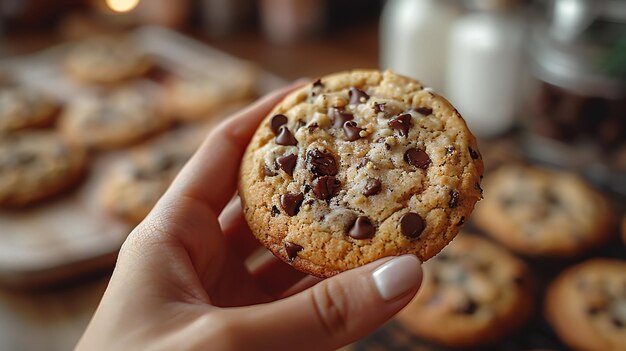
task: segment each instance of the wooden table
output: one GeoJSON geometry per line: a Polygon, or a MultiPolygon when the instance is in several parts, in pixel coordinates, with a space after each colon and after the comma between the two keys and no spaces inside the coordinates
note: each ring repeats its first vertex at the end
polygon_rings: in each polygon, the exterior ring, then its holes
{"type": "MultiPolygon", "coordinates": [[[[31,350],[64,351],[72,348],[81,335],[97,305],[110,277],[110,270],[90,275],[71,282],[63,282],[56,286],[34,291],[18,291],[0,287],[0,350],[27,351],[31,350]]],[[[378,64],[378,43],[376,22],[362,27],[354,27],[342,30],[330,36],[291,46],[276,46],[268,44],[258,33],[242,33],[226,40],[205,40],[208,44],[239,57],[256,62],[265,69],[287,79],[296,79],[300,77],[316,77],[337,71],[353,68],[375,68],[378,64]]],[[[37,50],[58,42],[56,38],[46,37],[10,39],[3,49],[5,55],[13,55],[37,50]]],[[[195,38],[203,39],[200,35],[195,38]]]]}

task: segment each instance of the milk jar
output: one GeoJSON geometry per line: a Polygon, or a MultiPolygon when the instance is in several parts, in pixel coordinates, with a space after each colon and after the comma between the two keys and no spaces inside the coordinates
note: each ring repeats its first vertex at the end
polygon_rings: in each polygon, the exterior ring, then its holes
{"type": "Polygon", "coordinates": [[[384,8],[381,19],[381,69],[389,68],[400,74],[414,78],[442,93],[445,81],[444,74],[446,66],[448,36],[450,28],[459,14],[457,9],[444,0],[388,0],[384,8]]]}
{"type": "Polygon", "coordinates": [[[482,137],[493,137],[505,132],[513,126],[519,100],[520,81],[523,64],[523,52],[525,25],[523,14],[516,6],[516,0],[474,0],[474,9],[456,22],[451,31],[449,45],[446,90],[447,97],[463,116],[474,133],[482,137]]]}

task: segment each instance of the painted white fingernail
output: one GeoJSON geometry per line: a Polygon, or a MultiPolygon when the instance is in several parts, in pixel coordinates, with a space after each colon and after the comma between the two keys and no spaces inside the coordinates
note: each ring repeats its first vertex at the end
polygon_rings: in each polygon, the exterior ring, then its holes
{"type": "Polygon", "coordinates": [[[413,255],[402,255],[391,260],[375,270],[372,274],[374,282],[382,298],[388,301],[402,295],[415,287],[421,281],[422,277],[421,263],[417,257],[413,255]]]}

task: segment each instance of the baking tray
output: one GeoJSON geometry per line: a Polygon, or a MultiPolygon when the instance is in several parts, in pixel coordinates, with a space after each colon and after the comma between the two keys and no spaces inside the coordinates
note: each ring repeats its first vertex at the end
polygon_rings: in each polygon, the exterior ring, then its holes
{"type": "MultiPolygon", "coordinates": [[[[92,155],[90,169],[84,181],[73,191],[63,196],[23,210],[9,211],[0,211],[0,284],[21,287],[52,283],[103,268],[112,267],[121,244],[132,228],[127,224],[106,215],[99,202],[99,185],[111,163],[125,155],[129,150],[92,155]]],[[[157,66],[164,67],[173,72],[206,74],[214,71],[228,78],[229,72],[250,68],[251,64],[178,33],[161,27],[147,26],[136,29],[128,34],[139,47],[155,59],[157,66]]],[[[77,83],[64,74],[61,63],[72,43],[64,43],[36,53],[0,60],[0,71],[8,72],[14,80],[27,86],[32,86],[55,96],[63,103],[87,94],[98,94],[101,89],[77,83]]],[[[259,70],[254,93],[261,95],[285,84],[284,80],[268,72],[259,70]]],[[[218,118],[224,115],[226,111],[218,111],[214,116],[218,118]]],[[[147,83],[158,84],[146,78],[147,83]]]]}

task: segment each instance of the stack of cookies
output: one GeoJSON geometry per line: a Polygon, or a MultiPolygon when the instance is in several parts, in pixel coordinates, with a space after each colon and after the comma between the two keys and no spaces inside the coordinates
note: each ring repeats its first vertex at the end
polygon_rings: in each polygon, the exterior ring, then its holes
{"type": "Polygon", "coordinates": [[[59,79],[79,87],[81,94],[69,95],[54,90],[43,92],[31,86],[18,83],[20,76],[3,79],[0,86],[0,208],[23,211],[28,211],[31,206],[44,203],[54,206],[48,199],[66,194],[72,189],[79,188],[91,165],[106,163],[99,191],[88,191],[98,195],[101,209],[109,214],[133,224],[142,220],[201,142],[208,127],[233,106],[248,101],[252,97],[258,74],[251,65],[242,65],[242,69],[226,78],[220,76],[220,66],[184,68],[169,64],[163,58],[143,52],[139,43],[126,36],[102,36],[90,38],[71,44],[64,57],[58,64],[59,79]]]}

